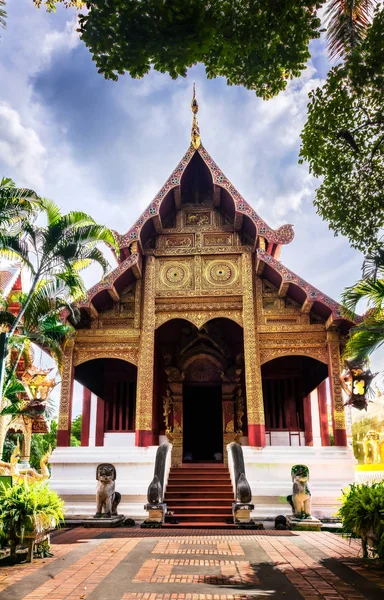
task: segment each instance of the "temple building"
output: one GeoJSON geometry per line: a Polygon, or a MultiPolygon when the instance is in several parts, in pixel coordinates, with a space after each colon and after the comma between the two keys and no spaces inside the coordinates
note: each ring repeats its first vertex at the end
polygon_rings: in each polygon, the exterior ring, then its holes
{"type": "Polygon", "coordinates": [[[280,262],[281,249],[293,241],[294,233],[291,224],[272,229],[240,195],[202,145],[197,116],[198,106],[195,97],[192,102],[193,119],[190,148],[149,206],[127,233],[117,235],[120,249],[118,266],[89,291],[81,306],[81,320],[76,325],[76,337],[66,345],[58,426],[58,446],[53,455],[52,487],[64,497],[69,512],[90,513],[94,508],[95,468],[101,462],[112,462],[117,468],[116,488],[123,494],[122,506],[126,515],[142,516],[147,486],[152,478],[156,446],[166,439],[173,443],[171,465],[227,463],[227,444],[235,440],[243,445],[248,479],[253,492],[257,515],[276,515],[284,511],[280,503],[291,490],[290,469],[296,462],[310,466],[314,515],[333,515],[341,489],[354,479],[354,459],[347,445],[344,404],[340,382],[340,349],[352,323],[343,317],[338,304],[280,262]],[[84,385],[82,419],[82,447],[70,448],[70,438],[74,379],[84,385]]]}

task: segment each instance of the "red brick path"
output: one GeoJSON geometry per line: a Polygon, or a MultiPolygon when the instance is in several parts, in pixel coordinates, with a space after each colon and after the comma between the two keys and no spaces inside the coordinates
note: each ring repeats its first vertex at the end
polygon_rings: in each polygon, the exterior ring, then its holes
{"type": "Polygon", "coordinates": [[[331,533],[316,533],[302,532],[292,537],[248,535],[209,535],[198,537],[188,534],[166,540],[155,531],[143,538],[123,536],[123,530],[78,529],[61,531],[52,538],[53,558],[33,561],[31,565],[18,565],[14,567],[0,567],[0,599],[10,600],[248,600],[267,596],[274,600],[285,596],[286,600],[377,600],[384,596],[384,571],[360,558],[360,544],[356,541],[349,542],[331,533]]]}

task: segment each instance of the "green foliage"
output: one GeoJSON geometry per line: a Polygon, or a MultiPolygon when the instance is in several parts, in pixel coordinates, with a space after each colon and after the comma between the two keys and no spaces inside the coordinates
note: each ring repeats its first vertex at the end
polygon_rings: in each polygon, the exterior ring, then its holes
{"type": "Polygon", "coordinates": [[[0,484],[0,534],[12,543],[16,543],[23,538],[26,533],[38,530],[48,529],[59,524],[64,518],[63,509],[65,504],[56,493],[50,489],[46,484],[37,482],[30,483],[24,482],[8,487],[0,484]]]}
{"type": "Polygon", "coordinates": [[[301,161],[308,160],[311,173],[324,179],[316,193],[315,205],[320,216],[327,221],[336,234],[340,233],[348,237],[352,246],[364,252],[378,247],[378,238],[384,225],[384,54],[384,8],[376,10],[372,25],[363,41],[348,56],[344,65],[338,65],[330,71],[325,85],[311,92],[308,108],[308,119],[302,132],[301,161]]]}
{"type": "Polygon", "coordinates": [[[363,299],[367,304],[368,310],[362,323],[355,327],[350,331],[349,338],[346,345],[344,355],[348,357],[359,360],[365,360],[375,350],[384,344],[384,250],[380,249],[375,253],[368,255],[364,261],[362,270],[364,275],[355,285],[346,288],[342,295],[342,299],[346,316],[354,318],[356,309],[359,302],[363,299]]]}
{"type": "Polygon", "coordinates": [[[343,525],[342,532],[346,535],[356,538],[361,538],[362,546],[365,558],[368,557],[368,545],[371,549],[372,555],[380,558],[384,558],[384,481],[370,485],[362,484],[351,484],[349,490],[343,493],[342,502],[338,515],[342,520],[343,525]]]}
{"type": "MultiPolygon", "coordinates": [[[[217,0],[210,2],[203,0],[123,0],[112,2],[94,0],[86,3],[87,13],[79,16],[79,29],[81,37],[92,54],[98,69],[107,79],[117,80],[118,76],[128,72],[134,78],[144,77],[153,68],[172,77],[186,76],[187,69],[197,63],[204,63],[208,78],[225,77],[229,85],[241,85],[265,99],[271,98],[286,88],[288,80],[301,74],[310,56],[308,45],[311,39],[319,37],[320,21],[316,13],[325,0],[286,0],[282,2],[236,0],[217,0]]],[[[48,0],[44,3],[51,11],[59,1],[48,0]]],[[[75,1],[65,0],[64,4],[79,5],[75,1]]],[[[37,5],[41,5],[41,0],[34,0],[37,5]]]]}
{"type": "MultiPolygon", "coordinates": [[[[53,451],[56,447],[57,429],[57,422],[53,420],[51,423],[49,433],[43,434],[32,434],[31,442],[30,466],[40,472],[40,461],[43,455],[47,452],[50,447],[53,451]]],[[[3,449],[2,460],[6,462],[10,462],[10,457],[19,440],[20,447],[22,447],[23,434],[19,433],[14,434],[8,433],[6,437],[3,449]]]]}
{"type": "Polygon", "coordinates": [[[6,462],[10,462],[11,455],[17,444],[17,440],[21,449],[22,446],[23,434],[19,433],[13,434],[7,433],[5,441],[3,447],[2,456],[2,460],[6,462]]]}
{"type": "Polygon", "coordinates": [[[47,452],[50,447],[52,451],[56,448],[57,438],[57,422],[52,420],[49,433],[43,434],[32,434],[30,463],[31,467],[39,471],[40,469],[40,461],[43,455],[47,452]]]}
{"type": "Polygon", "coordinates": [[[77,440],[78,440],[79,444],[73,444],[75,445],[79,445],[81,440],[82,417],[82,415],[78,415],[72,422],[71,429],[71,433],[73,437],[77,440]]]}

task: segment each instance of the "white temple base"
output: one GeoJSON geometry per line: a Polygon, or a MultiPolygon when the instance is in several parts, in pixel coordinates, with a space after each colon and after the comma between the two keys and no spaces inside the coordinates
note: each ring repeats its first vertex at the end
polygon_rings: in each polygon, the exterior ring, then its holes
{"type": "Polygon", "coordinates": [[[121,492],[122,500],[118,507],[118,512],[132,518],[146,518],[146,512],[143,505],[147,503],[147,489],[153,478],[157,446],[145,448],[132,446],[116,447],[64,447],[56,448],[51,457],[52,472],[50,487],[58,493],[65,502],[65,511],[67,515],[95,515],[96,471],[97,466],[102,463],[111,463],[115,466],[117,475],[116,482],[116,491],[121,492]]]}
{"type": "MultiPolygon", "coordinates": [[[[304,447],[270,446],[260,449],[243,445],[246,475],[252,490],[255,509],[252,513],[252,518],[259,521],[265,518],[273,518],[291,511],[285,497],[292,493],[291,467],[296,464],[306,464],[310,471],[310,488],[312,496],[312,515],[320,519],[334,517],[339,507],[342,490],[355,480],[354,466],[356,462],[350,449],[335,447],[304,447]]],[[[117,473],[116,489],[123,496],[118,508],[118,512],[135,519],[143,519],[148,516],[143,506],[147,503],[147,489],[153,477],[155,457],[157,446],[145,448],[130,446],[110,446],[102,447],[79,447],[57,448],[53,453],[51,459],[52,468],[51,487],[65,500],[66,515],[93,515],[95,511],[96,467],[100,463],[109,462],[115,465],[117,473]]]]}
{"type": "Polygon", "coordinates": [[[351,449],[340,447],[283,447],[273,446],[259,449],[244,445],[243,449],[246,473],[253,495],[252,501],[255,505],[255,509],[251,516],[255,519],[274,517],[280,514],[286,515],[291,509],[285,498],[292,493],[291,467],[296,464],[303,464],[309,467],[310,474],[309,485],[312,497],[312,515],[318,519],[334,517],[341,504],[340,500],[343,489],[347,488],[349,484],[354,482],[355,476],[354,467],[356,462],[351,449]]]}

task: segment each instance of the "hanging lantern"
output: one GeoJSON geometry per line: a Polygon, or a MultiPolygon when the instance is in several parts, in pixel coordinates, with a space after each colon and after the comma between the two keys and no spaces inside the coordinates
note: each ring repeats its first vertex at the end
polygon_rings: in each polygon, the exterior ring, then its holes
{"type": "Polygon", "coordinates": [[[372,394],[371,383],[378,373],[372,373],[366,362],[362,362],[350,360],[344,362],[344,368],[341,379],[342,388],[348,396],[348,401],[344,404],[360,410],[367,410],[368,404],[371,401],[367,398],[372,394]]]}

